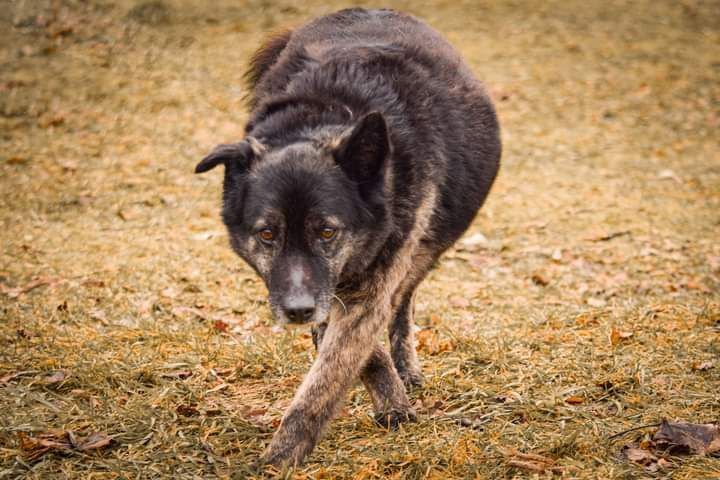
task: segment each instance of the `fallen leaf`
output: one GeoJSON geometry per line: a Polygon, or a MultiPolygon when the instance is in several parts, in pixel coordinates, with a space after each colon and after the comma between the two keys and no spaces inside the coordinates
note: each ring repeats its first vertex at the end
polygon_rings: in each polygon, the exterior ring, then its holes
{"type": "Polygon", "coordinates": [[[208,315],[199,309],[190,307],[179,306],[172,308],[171,312],[173,316],[180,318],[185,318],[189,316],[194,316],[199,318],[202,320],[206,320],[208,315]]]}
{"type": "Polygon", "coordinates": [[[88,287],[100,288],[105,287],[105,282],[102,280],[90,278],[83,280],[82,285],[88,287]]]}
{"type": "Polygon", "coordinates": [[[226,233],[218,230],[212,230],[196,233],[191,236],[192,240],[199,241],[206,241],[214,238],[221,237],[226,233]]]}
{"type": "Polygon", "coordinates": [[[113,442],[113,438],[109,436],[104,433],[99,432],[95,432],[90,435],[84,439],[77,442],[77,449],[81,451],[97,450],[105,447],[109,445],[113,442]]]}
{"type": "Polygon", "coordinates": [[[606,306],[607,302],[603,299],[595,297],[590,297],[586,299],[586,303],[590,306],[596,308],[601,308],[606,306]]]}
{"type": "Polygon", "coordinates": [[[187,417],[197,416],[199,414],[199,410],[193,405],[180,404],[176,409],[176,411],[179,415],[187,417]]]}
{"type": "Polygon", "coordinates": [[[673,454],[696,454],[701,456],[720,452],[720,426],[713,424],[694,424],[681,422],[675,423],[668,422],[663,420],[658,430],[655,434],[653,438],[658,448],[668,451],[673,454]]]}
{"type": "Polygon", "coordinates": [[[53,127],[61,125],[65,122],[65,118],[63,114],[57,113],[52,114],[46,114],[41,116],[38,120],[38,125],[42,128],[46,128],[53,127]]]}
{"type": "Polygon", "coordinates": [[[6,161],[7,164],[12,165],[21,165],[27,163],[29,160],[29,158],[24,156],[16,155],[11,155],[6,161]]]}
{"type": "Polygon", "coordinates": [[[546,276],[541,273],[537,272],[531,276],[531,281],[535,284],[539,286],[546,286],[550,283],[546,276]]]}
{"type": "Polygon", "coordinates": [[[179,293],[175,288],[171,286],[164,289],[160,292],[160,295],[166,298],[173,299],[177,297],[179,293]]]}
{"type": "Polygon", "coordinates": [[[44,378],[44,382],[46,385],[50,385],[62,382],[66,379],[68,375],[65,371],[57,371],[49,375],[44,378]]]}
{"type": "Polygon", "coordinates": [[[44,286],[52,286],[63,280],[57,277],[38,277],[22,287],[10,288],[0,283],[0,291],[11,298],[16,298],[37,288],[44,286]]]}
{"type": "Polygon", "coordinates": [[[628,460],[643,466],[648,466],[656,462],[657,462],[658,458],[651,452],[647,450],[635,447],[629,447],[627,446],[623,448],[623,452],[628,460]]]}
{"type": "Polygon", "coordinates": [[[713,368],[714,366],[714,362],[710,361],[706,361],[704,362],[699,362],[694,364],[692,368],[693,370],[700,371],[705,371],[713,368]]]}
{"type": "Polygon", "coordinates": [[[58,165],[62,168],[64,172],[73,172],[77,171],[79,166],[77,161],[72,160],[64,160],[58,162],[58,165]]]}
{"type": "Polygon", "coordinates": [[[229,384],[225,383],[222,383],[210,389],[205,392],[206,395],[212,393],[222,390],[223,390],[229,387],[229,384]]]}
{"type": "Polygon", "coordinates": [[[466,249],[473,250],[480,246],[488,243],[488,239],[481,233],[476,233],[463,239],[459,242],[462,247],[466,247],[466,249]]]}
{"type": "Polygon", "coordinates": [[[511,449],[499,449],[502,454],[508,460],[508,465],[525,470],[541,473],[548,472],[559,473],[563,472],[563,468],[555,465],[555,460],[545,456],[537,454],[520,452],[515,449],[509,448],[511,449]]]}
{"type": "Polygon", "coordinates": [[[471,302],[466,298],[462,296],[458,295],[451,295],[448,300],[451,305],[457,307],[462,308],[466,308],[470,306],[471,302]]]}
{"type": "Polygon", "coordinates": [[[89,312],[89,317],[92,319],[100,322],[107,325],[108,323],[107,316],[105,312],[101,309],[95,308],[96,309],[91,309],[89,312]]]}
{"type": "Polygon", "coordinates": [[[584,403],[584,398],[580,396],[574,395],[565,398],[565,403],[567,403],[573,405],[578,405],[584,403]]]}
{"type": "Polygon", "coordinates": [[[33,437],[23,432],[18,432],[20,447],[25,454],[26,459],[30,461],[38,459],[47,453],[53,451],[65,452],[73,450],[86,451],[100,449],[112,444],[113,438],[103,433],[95,432],[84,438],[78,437],[73,431],[51,430],[39,434],[33,437]]]}
{"type": "Polygon", "coordinates": [[[219,332],[227,332],[229,327],[229,324],[221,320],[215,320],[213,323],[213,328],[219,332]]]}
{"type": "Polygon", "coordinates": [[[658,179],[665,180],[673,180],[679,183],[682,181],[680,179],[673,170],[669,169],[665,169],[660,171],[659,171],[657,175],[658,179]]]}
{"type": "Polygon", "coordinates": [[[9,373],[0,378],[0,384],[4,384],[9,383],[19,377],[32,374],[37,373],[37,370],[30,370],[26,371],[13,372],[9,373]]]}
{"type": "Polygon", "coordinates": [[[620,331],[613,327],[610,336],[610,340],[612,345],[614,346],[618,344],[623,340],[627,339],[633,336],[633,332],[625,331],[620,331]]]}
{"type": "Polygon", "coordinates": [[[416,336],[418,343],[418,349],[427,353],[433,355],[452,350],[454,346],[453,342],[449,340],[440,340],[436,332],[432,329],[424,329],[417,332],[416,336]]]}
{"type": "Polygon", "coordinates": [[[179,371],[168,372],[161,375],[161,377],[165,378],[174,379],[186,379],[192,376],[193,372],[189,370],[177,370],[179,371]]]}

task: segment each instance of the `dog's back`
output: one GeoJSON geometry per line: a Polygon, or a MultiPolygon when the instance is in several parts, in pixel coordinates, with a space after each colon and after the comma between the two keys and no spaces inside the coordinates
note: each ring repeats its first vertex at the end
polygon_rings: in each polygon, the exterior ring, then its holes
{"type": "Polygon", "coordinates": [[[498,125],[493,107],[481,84],[477,81],[453,47],[437,32],[416,18],[390,10],[369,10],[353,8],[317,19],[294,31],[285,32],[270,39],[255,55],[247,75],[252,90],[250,97],[253,109],[246,133],[256,136],[267,136],[268,142],[290,143],[314,126],[290,115],[254,129],[270,113],[287,102],[302,101],[340,103],[356,117],[373,110],[380,111],[386,118],[394,150],[393,164],[395,217],[402,231],[408,231],[414,219],[414,211],[428,182],[437,185],[440,195],[426,240],[431,250],[441,253],[465,231],[487,194],[497,172],[501,150],[498,125]],[[280,130],[284,138],[276,138],[280,130]]]}

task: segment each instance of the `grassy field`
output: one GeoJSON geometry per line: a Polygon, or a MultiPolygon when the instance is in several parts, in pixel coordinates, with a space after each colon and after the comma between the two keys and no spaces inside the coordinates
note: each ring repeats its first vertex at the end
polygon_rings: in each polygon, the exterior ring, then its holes
{"type": "MultiPolygon", "coordinates": [[[[641,478],[720,479],[720,459],[700,456],[671,457],[654,473],[623,458],[622,447],[654,432],[650,427],[610,439],[613,434],[668,418],[700,423],[720,421],[720,4],[716,1],[438,1],[384,3],[420,16],[443,32],[462,52],[496,99],[505,147],[502,171],[487,203],[462,244],[448,252],[420,289],[417,308],[419,348],[427,385],[411,393],[420,421],[389,433],[372,424],[370,399],[360,386],[352,390],[341,413],[303,468],[283,474],[290,478],[641,478]],[[554,463],[525,461],[531,453],[554,463]]],[[[241,139],[245,114],[241,77],[246,61],[265,33],[345,6],[333,0],[304,5],[287,0],[192,1],[0,1],[0,478],[243,478],[270,438],[313,356],[309,332],[273,326],[262,284],[230,250],[219,216],[221,172],[194,177],[194,164],[217,143],[241,139]],[[65,437],[58,430],[74,432],[73,447],[40,455],[37,438],[65,437]],[[97,432],[112,437],[84,450],[77,439],[97,432]]]]}

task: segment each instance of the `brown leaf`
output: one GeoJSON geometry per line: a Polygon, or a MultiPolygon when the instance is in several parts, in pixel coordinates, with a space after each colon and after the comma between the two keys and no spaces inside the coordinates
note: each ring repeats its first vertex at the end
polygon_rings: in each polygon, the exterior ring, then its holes
{"type": "Polygon", "coordinates": [[[713,424],[695,424],[680,422],[674,423],[663,421],[660,427],[653,438],[658,448],[669,451],[674,454],[689,454],[705,455],[720,452],[720,426],[713,424]]]}
{"type": "Polygon", "coordinates": [[[606,306],[607,305],[607,301],[601,298],[595,297],[589,297],[586,299],[586,303],[590,306],[594,308],[602,308],[606,306]]]}
{"type": "Polygon", "coordinates": [[[38,125],[42,128],[46,128],[53,127],[61,125],[65,122],[65,118],[63,114],[59,113],[49,113],[41,116],[38,120],[38,125]]]}
{"type": "Polygon", "coordinates": [[[53,450],[59,450],[61,451],[71,449],[72,447],[68,433],[61,430],[54,430],[42,433],[35,437],[31,437],[23,432],[18,432],[21,450],[25,453],[26,460],[32,461],[41,457],[45,454],[53,450]]]}
{"type": "Polygon", "coordinates": [[[186,379],[192,376],[193,372],[189,370],[177,370],[179,371],[168,372],[161,375],[163,378],[176,379],[186,379]]]}
{"type": "Polygon", "coordinates": [[[620,342],[633,336],[633,332],[617,330],[614,326],[610,335],[610,340],[612,345],[614,346],[620,343],[620,342]]]}
{"type": "Polygon", "coordinates": [[[449,297],[449,302],[452,306],[462,308],[466,308],[470,306],[471,302],[466,298],[462,296],[458,295],[454,295],[449,297]]]}
{"type": "Polygon", "coordinates": [[[637,463],[643,466],[648,466],[656,462],[657,462],[658,458],[650,451],[634,447],[624,447],[623,452],[628,459],[629,460],[635,463],[637,463]]]}
{"type": "Polygon", "coordinates": [[[577,395],[573,395],[566,398],[565,397],[565,402],[572,405],[578,405],[584,403],[584,398],[580,396],[577,395]]]}
{"type": "Polygon", "coordinates": [[[81,451],[97,450],[109,446],[113,442],[113,438],[104,433],[96,432],[91,434],[87,437],[81,440],[76,442],[76,448],[81,451]]]}
{"type": "Polygon", "coordinates": [[[213,323],[213,328],[219,332],[227,332],[229,327],[229,324],[221,320],[215,320],[213,323]]]}
{"type": "Polygon", "coordinates": [[[561,473],[563,468],[555,465],[555,460],[545,456],[537,454],[520,452],[515,449],[509,448],[511,449],[500,449],[500,451],[508,460],[508,465],[518,468],[540,473],[546,472],[561,473]]]}
{"type": "Polygon", "coordinates": [[[43,380],[46,385],[50,385],[62,382],[69,376],[65,371],[57,371],[47,376],[43,380]]]}
{"type": "Polygon", "coordinates": [[[459,245],[460,248],[471,251],[476,250],[480,247],[485,245],[488,243],[488,239],[481,233],[476,233],[460,240],[459,245]]]}
{"type": "Polygon", "coordinates": [[[535,284],[539,286],[546,286],[550,283],[546,276],[539,272],[535,272],[531,277],[531,281],[535,284]]]}
{"type": "Polygon", "coordinates": [[[714,366],[714,362],[710,361],[706,361],[704,362],[699,362],[695,363],[692,367],[693,370],[700,371],[705,371],[713,368],[714,366]]]}
{"type": "Polygon", "coordinates": [[[199,309],[190,307],[178,306],[180,307],[174,307],[171,311],[172,315],[179,318],[184,318],[194,316],[202,320],[207,320],[207,315],[199,309]]]}
{"type": "Polygon", "coordinates": [[[432,329],[424,329],[417,332],[416,336],[418,343],[418,349],[432,355],[453,350],[455,346],[451,340],[443,340],[442,342],[436,332],[432,329]]]}
{"type": "Polygon", "coordinates": [[[7,374],[0,378],[0,384],[4,384],[9,383],[19,377],[26,375],[32,374],[38,372],[35,370],[29,370],[27,371],[11,372],[7,374]]]}
{"type": "Polygon", "coordinates": [[[33,280],[24,286],[22,287],[10,288],[4,285],[0,284],[0,291],[11,298],[16,298],[35,289],[43,286],[54,285],[63,280],[57,277],[40,277],[33,280]]]}
{"type": "Polygon", "coordinates": [[[12,165],[21,165],[29,162],[29,158],[24,156],[18,155],[11,155],[6,161],[7,164],[12,165]]]}
{"type": "Polygon", "coordinates": [[[180,404],[176,409],[176,411],[179,415],[187,417],[197,416],[199,414],[199,410],[193,405],[180,404]]]}

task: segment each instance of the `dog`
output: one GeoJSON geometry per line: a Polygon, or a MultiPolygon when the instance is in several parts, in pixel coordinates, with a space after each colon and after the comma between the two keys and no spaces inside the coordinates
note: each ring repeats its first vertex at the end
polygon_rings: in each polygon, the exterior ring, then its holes
{"type": "Polygon", "coordinates": [[[422,384],[423,377],[414,346],[413,323],[415,290],[442,253],[466,231],[487,196],[497,174],[502,150],[497,115],[489,96],[457,52],[438,32],[414,17],[394,11],[351,8],[316,19],[301,27],[272,36],[253,56],[246,74],[251,111],[242,142],[220,145],[196,165],[196,174],[224,165],[222,219],[227,228],[232,249],[255,270],[267,285],[272,313],[280,323],[311,324],[317,356],[260,461],[282,467],[297,465],[311,452],[352,384],[359,378],[370,393],[377,422],[391,428],[416,418],[406,392],[422,384]],[[389,353],[380,338],[386,327],[389,332],[389,353]]]}

